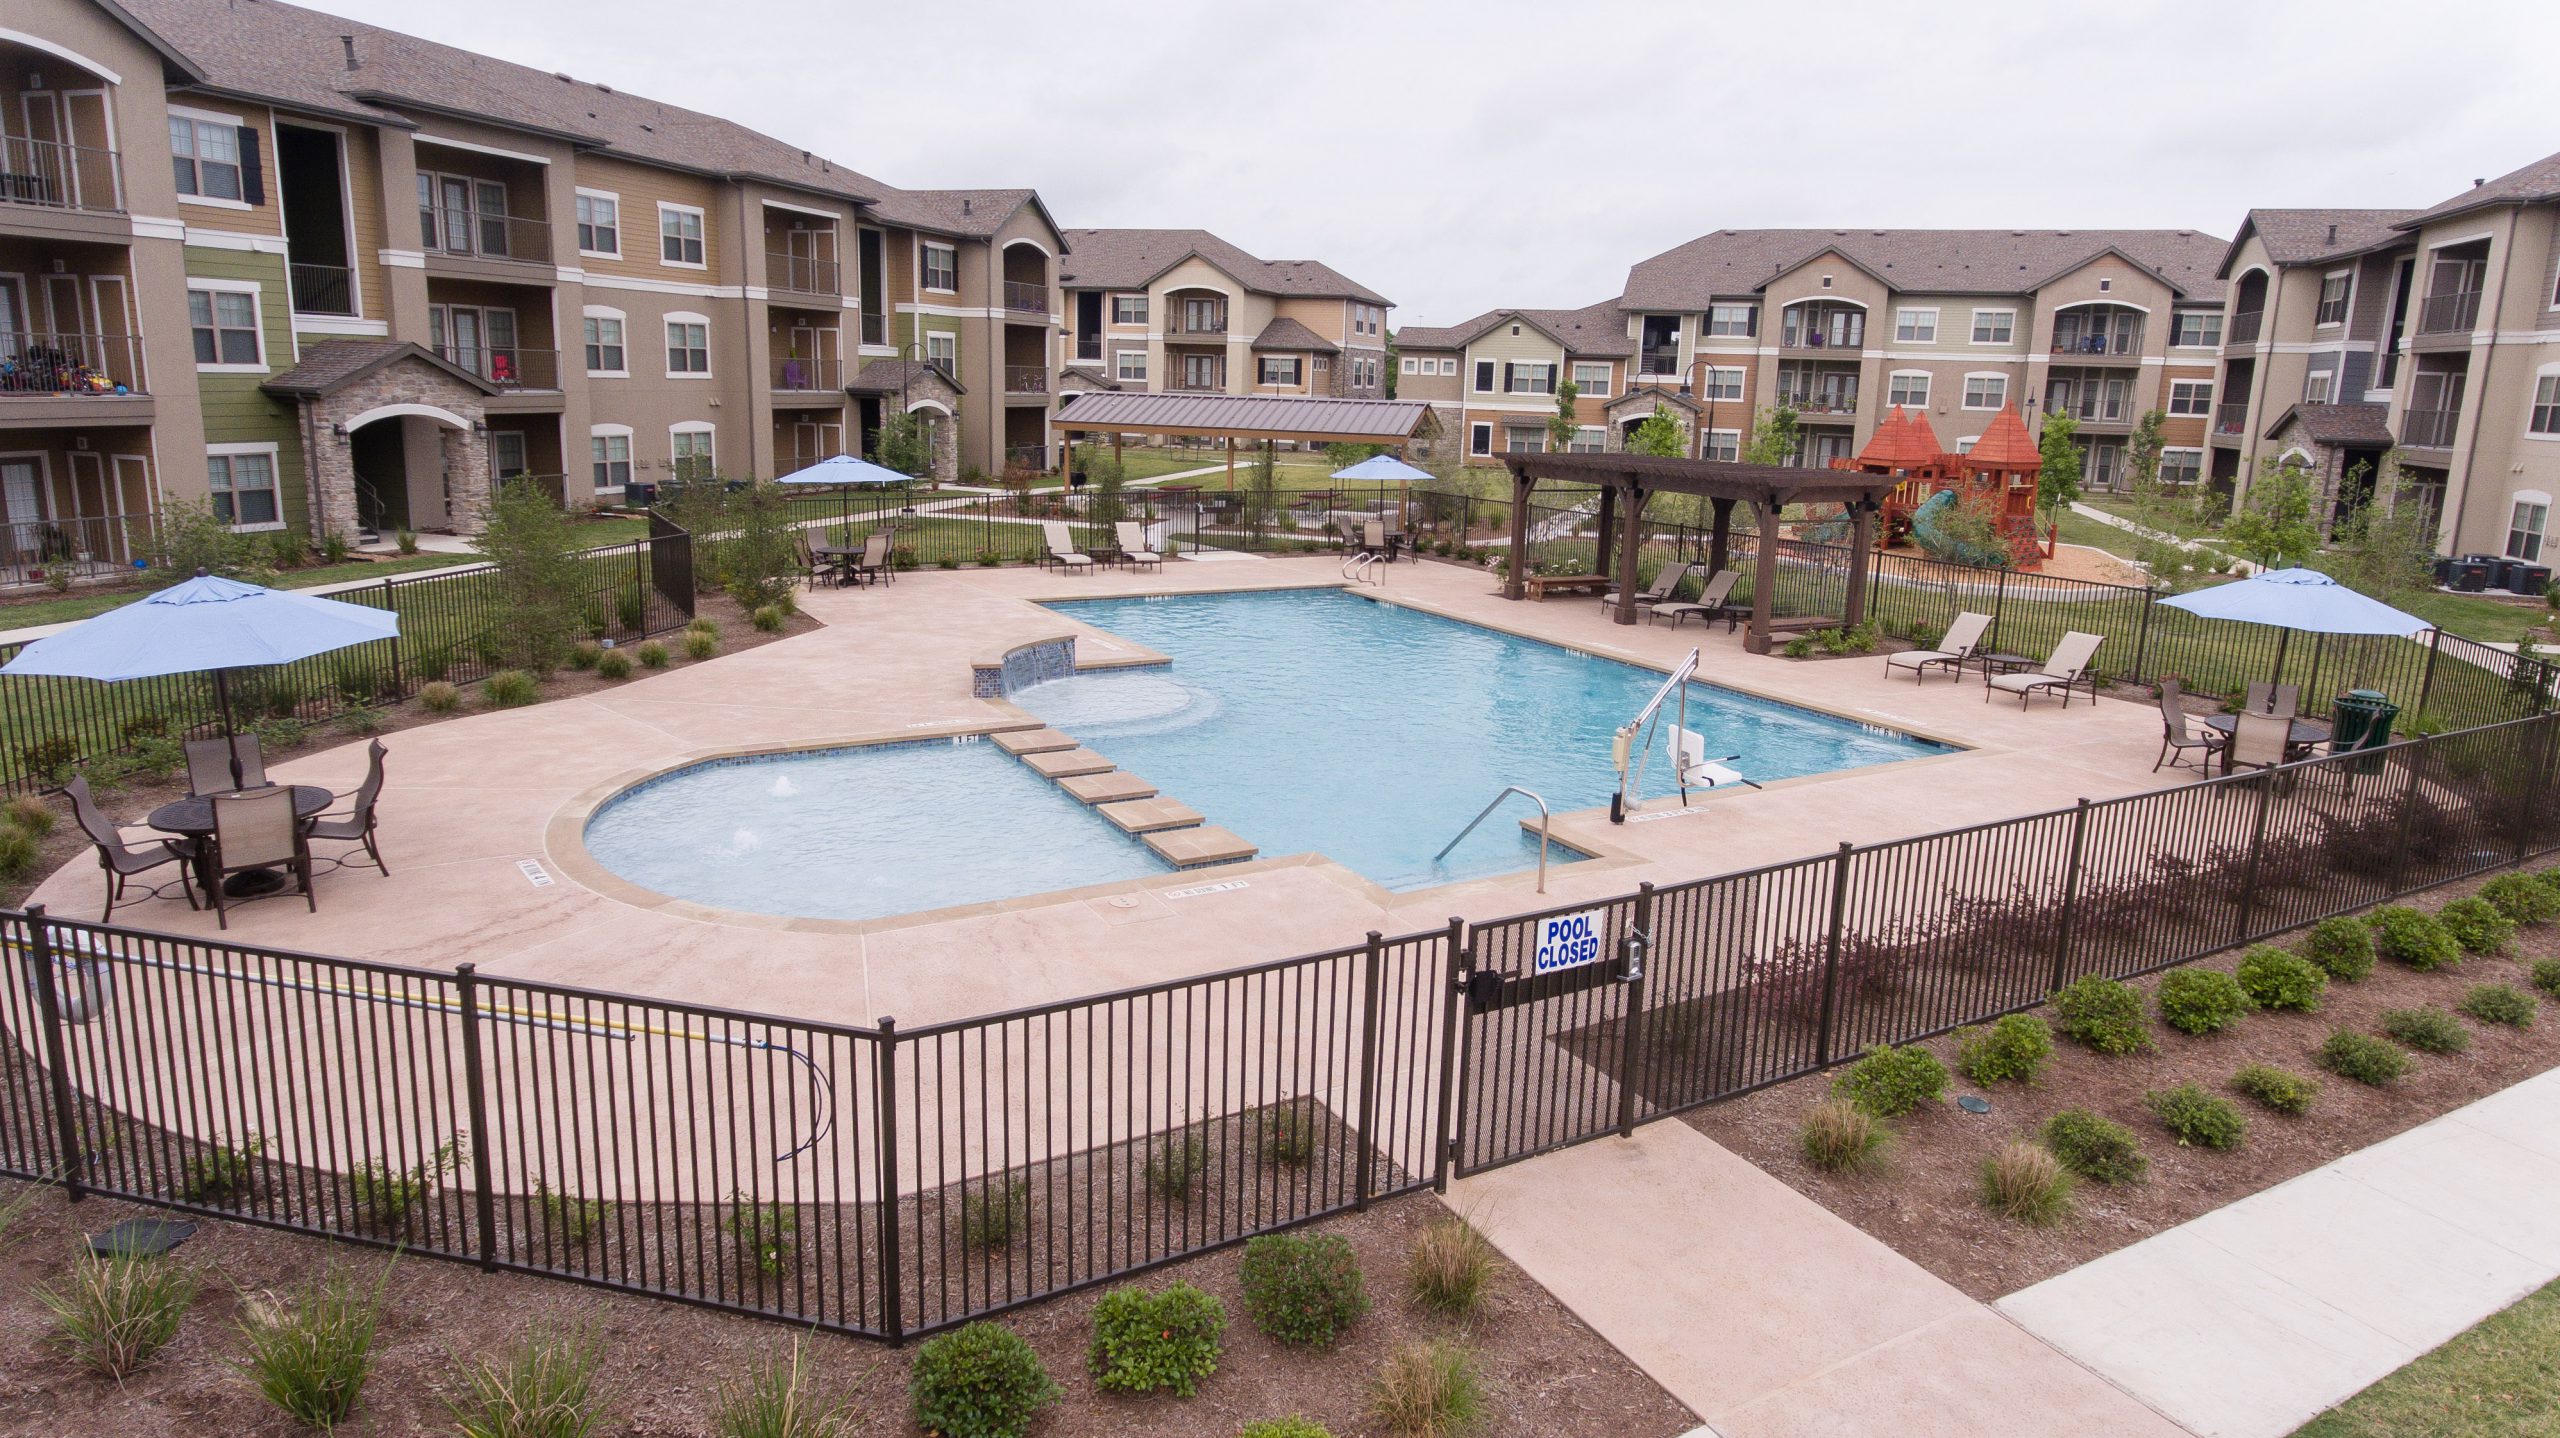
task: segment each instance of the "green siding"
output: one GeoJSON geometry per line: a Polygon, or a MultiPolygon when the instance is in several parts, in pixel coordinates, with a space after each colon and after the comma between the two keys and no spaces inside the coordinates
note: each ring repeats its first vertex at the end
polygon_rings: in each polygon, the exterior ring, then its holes
{"type": "MultiPolygon", "coordinates": [[[[262,375],[199,372],[196,377],[201,403],[207,444],[272,443],[278,445],[279,505],[284,518],[295,533],[308,532],[307,477],[297,405],[262,393],[262,375]]],[[[281,257],[246,251],[188,246],[184,252],[189,276],[259,283],[266,364],[271,375],[291,368],[296,361],[285,262],[281,257]]]]}

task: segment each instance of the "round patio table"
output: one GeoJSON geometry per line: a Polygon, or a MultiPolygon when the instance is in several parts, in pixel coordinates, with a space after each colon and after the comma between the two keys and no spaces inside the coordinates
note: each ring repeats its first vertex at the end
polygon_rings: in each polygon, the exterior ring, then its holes
{"type": "MultiPolygon", "coordinates": [[[[2333,738],[2332,724],[2325,720],[2297,717],[2290,721],[2286,744],[2287,760],[2333,738]]],[[[2229,714],[2200,715],[2199,724],[2220,734],[2226,741],[2222,747],[2224,774],[2231,772],[2229,741],[2236,731],[2237,716],[2229,714]]]]}
{"type": "MultiPolygon", "coordinates": [[[[211,796],[192,796],[165,804],[151,812],[145,821],[151,829],[199,839],[209,839],[215,828],[211,796]]],[[[225,892],[233,897],[248,897],[273,892],[283,887],[286,878],[279,870],[263,868],[242,871],[225,881],[225,892]]],[[[296,820],[307,820],[327,811],[336,796],[324,786],[292,785],[296,820]]],[[[199,890],[210,893],[211,844],[200,844],[191,862],[199,890]]]]}

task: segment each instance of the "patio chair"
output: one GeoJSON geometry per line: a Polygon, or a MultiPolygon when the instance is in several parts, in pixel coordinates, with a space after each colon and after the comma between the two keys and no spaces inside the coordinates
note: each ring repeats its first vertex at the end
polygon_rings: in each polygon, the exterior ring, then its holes
{"type": "Polygon", "coordinates": [[[196,797],[266,786],[260,742],[254,734],[243,734],[222,738],[188,739],[184,745],[190,795],[196,797]],[[236,783],[232,771],[232,756],[236,751],[240,772],[236,783]]]}
{"type": "Polygon", "coordinates": [[[1158,566],[1163,562],[1163,555],[1150,548],[1143,525],[1135,521],[1123,521],[1115,522],[1115,533],[1124,560],[1139,566],[1158,566]]]}
{"type": "Polygon", "coordinates": [[[2162,748],[2154,766],[2155,773],[2165,764],[2177,764],[2189,750],[2200,751],[2196,763],[2200,772],[2209,771],[2213,757],[2225,741],[2218,731],[2207,729],[2199,733],[2193,729],[2183,705],[2183,692],[2178,680],[2171,678],[2160,681],[2158,698],[2163,720],[2162,748]]]}
{"type": "Polygon", "coordinates": [[[1915,673],[1915,683],[1923,683],[1927,672],[1933,667],[1946,667],[1961,683],[1963,668],[1980,649],[1991,622],[1990,615],[1965,610],[1958,614],[1944,633],[1937,648],[1894,653],[1888,656],[1888,678],[1893,668],[1912,668],[1915,673]]]}
{"type": "MultiPolygon", "coordinates": [[[[1635,593],[1633,602],[1636,607],[1648,609],[1671,601],[1679,585],[1687,576],[1693,566],[1685,562],[1667,562],[1658,570],[1652,585],[1635,593]]],[[[1601,601],[1602,608],[1614,608],[1620,603],[1621,595],[1613,591],[1603,595],[1601,601]]]]}
{"type": "Polygon", "coordinates": [[[848,572],[858,580],[877,582],[893,582],[895,570],[893,550],[894,535],[885,529],[866,535],[859,557],[852,561],[848,572]]]}
{"type": "Polygon", "coordinates": [[[1044,519],[1041,524],[1048,552],[1043,561],[1044,566],[1054,564],[1071,571],[1090,571],[1093,566],[1093,558],[1080,552],[1064,521],[1044,519]]]}
{"type": "Polygon", "coordinates": [[[2066,633],[2040,669],[1992,676],[1986,687],[1986,704],[1995,692],[2016,693],[2021,699],[2022,710],[2036,693],[2059,690],[2067,708],[2072,689],[2085,684],[2095,705],[2097,684],[2089,666],[2103,641],[2103,636],[2074,631],[2066,633]]]}
{"type": "Polygon", "coordinates": [[[1732,603],[1730,596],[1740,577],[1737,571],[1725,570],[1708,577],[1698,598],[1692,601],[1666,601],[1646,608],[1647,623],[1668,615],[1675,629],[1685,618],[1695,616],[1709,622],[1718,617],[1727,618],[1729,631],[1738,626],[1745,609],[1732,603]]]}
{"type": "Polygon", "coordinates": [[[2286,762],[2292,718],[2252,711],[2236,716],[2234,732],[2226,747],[2225,772],[2244,767],[2274,770],[2286,762]]]}
{"type": "Polygon", "coordinates": [[[316,912],[316,897],[312,884],[312,863],[304,826],[296,820],[294,795],[289,788],[272,787],[211,796],[214,828],[205,876],[220,927],[227,929],[228,902],[223,882],[231,875],[252,870],[282,868],[293,872],[310,911],[316,912]]]}
{"type": "MultiPolygon", "coordinates": [[[[369,744],[367,775],[357,789],[341,797],[353,801],[346,813],[319,815],[306,824],[306,842],[316,839],[359,843],[373,866],[388,876],[387,866],[379,851],[376,836],[376,805],[384,778],[385,745],[377,738],[369,744]]],[[[330,859],[335,866],[345,867],[353,858],[352,851],[330,859]]]]}
{"type": "Polygon", "coordinates": [[[823,582],[833,582],[835,575],[832,567],[815,553],[805,531],[794,532],[792,540],[794,561],[812,588],[823,582]]]}
{"type": "Polygon", "coordinates": [[[2257,682],[2248,685],[2243,706],[2246,712],[2275,715],[2289,719],[2298,716],[2300,686],[2267,682],[2257,682]]]}
{"type": "Polygon", "coordinates": [[[1395,536],[1391,535],[1383,519],[1371,518],[1362,523],[1362,539],[1360,547],[1363,551],[1382,555],[1387,562],[1394,563],[1397,548],[1395,536]]]}
{"type": "MultiPolygon", "coordinates": [[[[117,905],[127,902],[125,895],[132,877],[170,863],[185,863],[197,857],[194,840],[156,839],[137,845],[127,843],[117,825],[95,806],[85,776],[74,777],[63,790],[71,800],[76,822],[95,846],[106,883],[106,899],[100,922],[106,922],[117,905]]],[[[178,881],[192,910],[198,907],[188,875],[183,871],[178,881]]],[[[159,898],[165,885],[146,886],[145,898],[159,898]]]]}

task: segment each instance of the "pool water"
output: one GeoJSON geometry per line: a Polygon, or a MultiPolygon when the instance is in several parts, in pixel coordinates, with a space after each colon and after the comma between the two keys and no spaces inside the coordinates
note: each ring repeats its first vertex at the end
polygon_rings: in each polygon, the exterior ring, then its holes
{"type": "MultiPolygon", "coordinates": [[[[1010,696],[1017,704],[1274,856],[1317,851],[1397,891],[1534,866],[1537,843],[1516,821],[1535,807],[1515,797],[1443,862],[1432,857],[1506,784],[1537,791],[1557,813],[1605,805],[1615,787],[1610,739],[1663,682],[1662,673],[1339,591],[1335,589],[1056,602],[1056,611],[1167,655],[1170,667],[1093,672],[1033,685],[1010,696]]],[[[1739,755],[1732,767],[1759,783],[1949,752],[1934,742],[1700,682],[1688,691],[1688,726],[1705,737],[1710,758],[1739,755]]],[[[1671,779],[1658,743],[1646,790],[1660,797],[1671,779]]]]}

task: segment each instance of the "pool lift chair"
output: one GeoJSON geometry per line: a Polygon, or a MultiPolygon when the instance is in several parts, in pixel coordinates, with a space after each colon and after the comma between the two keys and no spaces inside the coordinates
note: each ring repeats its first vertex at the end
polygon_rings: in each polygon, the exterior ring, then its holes
{"type": "Polygon", "coordinates": [[[1619,780],[1610,802],[1610,822],[1623,824],[1629,811],[1642,808],[1642,779],[1657,742],[1662,742],[1669,756],[1681,804],[1685,809],[1691,789],[1711,790],[1737,784],[1757,789],[1762,787],[1731,766],[1741,755],[1708,758],[1703,737],[1686,727],[1686,691],[1699,663],[1700,651],[1694,648],[1640,709],[1612,738],[1612,761],[1619,780]],[[1668,707],[1670,723],[1664,723],[1668,707]]]}

